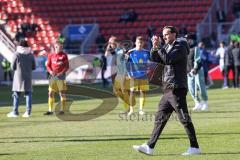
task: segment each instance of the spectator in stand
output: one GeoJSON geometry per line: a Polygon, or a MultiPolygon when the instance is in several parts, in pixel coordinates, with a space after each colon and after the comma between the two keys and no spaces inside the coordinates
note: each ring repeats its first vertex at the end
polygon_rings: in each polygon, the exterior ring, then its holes
{"type": "Polygon", "coordinates": [[[17,31],[15,36],[15,40],[18,42],[20,42],[20,41],[25,39],[26,35],[23,33],[22,28],[17,28],[17,31]]]}
{"type": "Polygon", "coordinates": [[[4,58],[1,63],[2,68],[4,73],[4,81],[8,81],[6,80],[12,81],[12,77],[11,64],[8,60],[4,58]]]}
{"type": "Polygon", "coordinates": [[[32,14],[30,18],[29,28],[29,32],[33,34],[36,34],[36,32],[41,30],[40,26],[36,23],[35,22],[35,18],[33,14],[32,14]]]}
{"type": "Polygon", "coordinates": [[[126,23],[129,22],[129,17],[130,19],[129,14],[129,10],[125,9],[123,13],[121,15],[119,21],[120,22],[126,23]]]}
{"type": "Polygon", "coordinates": [[[0,25],[6,25],[8,22],[8,18],[7,11],[3,8],[2,7],[2,12],[0,14],[0,25]]]}
{"type": "Polygon", "coordinates": [[[6,25],[8,22],[8,18],[7,11],[3,8],[2,7],[2,12],[0,14],[0,28],[5,31],[6,31],[6,25]]]}
{"type": "Polygon", "coordinates": [[[24,33],[25,36],[28,31],[29,33],[30,28],[30,23],[28,21],[28,17],[26,16],[24,16],[23,22],[19,25],[21,25],[22,32],[24,33]]]}
{"type": "Polygon", "coordinates": [[[235,42],[234,44],[234,48],[232,50],[233,59],[234,63],[234,74],[235,72],[233,79],[234,77],[234,83],[235,81],[234,85],[235,84],[234,88],[239,88],[239,80],[240,64],[240,53],[239,42],[235,42]]]}
{"type": "Polygon", "coordinates": [[[129,12],[129,21],[133,23],[134,22],[137,20],[138,16],[138,15],[134,9],[130,9],[129,12]]]}
{"type": "Polygon", "coordinates": [[[225,64],[224,60],[226,53],[225,43],[224,42],[220,42],[219,45],[219,47],[216,52],[216,56],[220,57],[219,58],[219,65],[221,73],[222,73],[223,79],[224,80],[222,88],[224,89],[227,88],[227,80],[225,72],[225,64]]]}
{"type": "Polygon", "coordinates": [[[135,22],[137,20],[138,16],[138,14],[134,11],[136,10],[130,9],[125,9],[123,13],[120,17],[119,22],[127,23],[128,22],[135,22]]]}
{"type": "Polygon", "coordinates": [[[39,25],[35,23],[35,19],[33,14],[30,16],[25,16],[23,22],[21,23],[21,27],[23,32],[25,35],[28,34],[36,34],[36,32],[41,30],[40,26],[39,25]]]}
{"type": "Polygon", "coordinates": [[[224,11],[220,9],[219,8],[216,12],[216,17],[219,23],[225,22],[226,20],[226,16],[224,11]]]}
{"type": "Polygon", "coordinates": [[[182,37],[186,35],[187,35],[188,31],[187,30],[187,26],[184,24],[182,24],[180,29],[179,30],[179,36],[182,37]]]}
{"type": "Polygon", "coordinates": [[[240,10],[240,1],[238,0],[234,0],[232,3],[232,9],[233,15],[237,18],[239,18],[240,10]]]}
{"type": "MultiPolygon", "coordinates": [[[[230,41],[230,43],[227,49],[226,55],[224,59],[225,65],[225,71],[227,82],[227,86],[224,88],[226,88],[230,87],[229,80],[229,74],[231,70],[233,74],[233,76],[235,76],[234,67],[234,63],[232,51],[234,49],[234,45],[235,41],[230,41]]],[[[233,78],[233,86],[235,86],[235,83],[233,78]]]]}

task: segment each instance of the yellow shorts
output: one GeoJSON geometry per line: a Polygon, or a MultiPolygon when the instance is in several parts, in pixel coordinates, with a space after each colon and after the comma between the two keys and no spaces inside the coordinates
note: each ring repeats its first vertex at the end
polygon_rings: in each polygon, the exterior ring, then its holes
{"type": "Polygon", "coordinates": [[[139,90],[144,91],[148,91],[149,89],[149,87],[148,80],[144,79],[131,79],[130,82],[130,90],[133,91],[141,91],[139,90]]]}
{"type": "Polygon", "coordinates": [[[49,89],[48,87],[49,91],[58,92],[62,91],[66,91],[67,89],[66,81],[64,80],[50,80],[49,83],[49,89]]]}
{"type": "Polygon", "coordinates": [[[127,77],[117,76],[115,79],[114,83],[114,87],[115,89],[130,90],[130,79],[127,77]]]}

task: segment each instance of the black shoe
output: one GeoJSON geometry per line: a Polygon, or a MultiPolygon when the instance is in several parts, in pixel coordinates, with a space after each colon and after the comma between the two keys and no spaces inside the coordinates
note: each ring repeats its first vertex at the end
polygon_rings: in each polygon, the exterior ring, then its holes
{"type": "Polygon", "coordinates": [[[53,112],[47,111],[47,112],[42,115],[53,115],[53,112]]]}
{"type": "Polygon", "coordinates": [[[64,115],[64,111],[59,111],[58,115],[64,115]]]}

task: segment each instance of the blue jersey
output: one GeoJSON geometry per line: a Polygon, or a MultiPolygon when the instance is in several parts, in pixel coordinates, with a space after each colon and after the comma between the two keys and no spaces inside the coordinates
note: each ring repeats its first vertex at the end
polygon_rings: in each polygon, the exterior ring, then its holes
{"type": "Polygon", "coordinates": [[[147,74],[148,64],[150,57],[150,52],[144,49],[140,50],[132,49],[131,51],[130,49],[128,68],[128,73],[130,76],[131,77],[137,79],[145,79],[147,78],[147,74]]]}

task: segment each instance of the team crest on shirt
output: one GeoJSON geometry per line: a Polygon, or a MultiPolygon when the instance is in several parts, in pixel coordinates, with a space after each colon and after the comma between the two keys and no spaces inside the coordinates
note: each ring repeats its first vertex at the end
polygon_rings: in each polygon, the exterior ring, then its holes
{"type": "Polygon", "coordinates": [[[52,63],[55,64],[62,65],[63,63],[63,61],[53,60],[52,63]]]}
{"type": "Polygon", "coordinates": [[[58,58],[59,60],[63,60],[64,56],[62,56],[58,58]]]}
{"type": "Polygon", "coordinates": [[[61,57],[58,57],[52,60],[53,65],[54,64],[61,65],[64,63],[63,59],[64,61],[64,56],[59,56],[61,57]]]}

